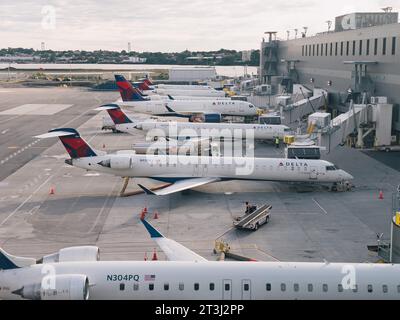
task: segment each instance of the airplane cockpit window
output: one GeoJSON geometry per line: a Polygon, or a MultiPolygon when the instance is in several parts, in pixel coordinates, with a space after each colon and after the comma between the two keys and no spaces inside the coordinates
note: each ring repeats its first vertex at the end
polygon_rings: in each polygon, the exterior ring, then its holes
{"type": "Polygon", "coordinates": [[[249,108],[255,108],[255,106],[251,104],[250,103],[249,108]]]}
{"type": "Polygon", "coordinates": [[[334,171],[338,169],[333,165],[331,166],[326,166],[326,170],[329,171],[334,171]]]}
{"type": "Polygon", "coordinates": [[[284,128],[284,132],[291,132],[291,128],[284,128]]]}

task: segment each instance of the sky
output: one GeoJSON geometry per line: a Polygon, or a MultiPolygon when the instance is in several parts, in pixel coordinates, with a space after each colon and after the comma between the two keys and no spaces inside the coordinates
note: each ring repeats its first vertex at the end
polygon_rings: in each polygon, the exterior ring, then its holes
{"type": "Polygon", "coordinates": [[[326,21],[333,20],[337,16],[353,12],[380,12],[382,7],[397,5],[393,10],[400,11],[400,0],[337,0],[333,1],[321,0],[228,0],[145,0],[139,1],[125,0],[0,0],[0,48],[19,47],[39,49],[44,41],[47,49],[58,50],[127,50],[129,41],[133,51],[149,51],[174,52],[186,50],[195,51],[217,50],[221,48],[239,50],[258,49],[265,31],[278,31],[278,38],[286,39],[286,30],[290,30],[292,38],[296,27],[301,31],[304,26],[308,26],[308,36],[328,29],[326,21]]]}

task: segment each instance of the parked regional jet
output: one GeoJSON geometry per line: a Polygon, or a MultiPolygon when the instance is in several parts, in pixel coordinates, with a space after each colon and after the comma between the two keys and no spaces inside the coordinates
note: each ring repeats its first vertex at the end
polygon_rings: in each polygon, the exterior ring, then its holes
{"type": "Polygon", "coordinates": [[[143,93],[151,95],[151,94],[168,95],[176,95],[180,96],[184,95],[191,96],[196,96],[219,97],[226,97],[226,93],[223,91],[219,91],[212,88],[207,89],[200,89],[176,88],[171,88],[168,86],[150,88],[145,81],[140,87],[143,88],[143,93]]]}
{"type": "Polygon", "coordinates": [[[122,76],[115,75],[115,78],[123,100],[122,102],[116,102],[119,106],[132,107],[132,111],[140,113],[150,114],[160,116],[176,116],[185,117],[191,119],[198,117],[202,117],[205,122],[220,122],[223,116],[257,116],[259,110],[252,104],[247,102],[241,101],[225,100],[221,101],[210,98],[210,100],[151,100],[146,97],[143,97],[137,89],[133,87],[131,83],[122,76]]]}
{"type": "Polygon", "coordinates": [[[167,137],[175,138],[180,137],[194,138],[192,137],[211,138],[220,138],[233,139],[236,134],[240,134],[240,139],[245,138],[248,129],[254,135],[254,139],[261,140],[271,140],[277,137],[283,139],[285,135],[291,134],[291,129],[284,125],[251,124],[239,123],[228,123],[176,122],[154,121],[132,121],[117,104],[106,104],[94,110],[106,110],[110,116],[115,125],[115,129],[119,131],[131,134],[135,134],[138,130],[142,130],[146,132],[151,136],[160,136],[160,133],[167,137]]]}
{"type": "Polygon", "coordinates": [[[143,81],[141,81],[137,83],[138,87],[142,90],[164,89],[171,90],[201,90],[216,91],[213,87],[206,85],[183,85],[163,84],[159,84],[155,85],[150,79],[144,77],[143,81]]]}
{"type": "Polygon", "coordinates": [[[146,220],[141,220],[151,236],[165,253],[169,261],[100,261],[98,248],[93,246],[66,248],[37,260],[29,258],[12,256],[0,248],[0,299],[67,300],[103,300],[108,299],[169,300],[277,300],[366,300],[389,299],[396,300],[400,299],[400,282],[398,276],[400,269],[398,264],[374,264],[294,262],[243,262],[209,261],[178,243],[165,237],[146,220]]]}
{"type": "Polygon", "coordinates": [[[69,128],[52,129],[47,133],[36,137],[43,138],[59,137],[71,158],[64,161],[68,164],[83,169],[96,171],[123,177],[145,177],[171,184],[162,188],[157,191],[153,191],[142,185],[138,184],[146,193],[154,195],[167,195],[215,182],[230,180],[258,180],[292,182],[308,182],[337,184],[353,179],[351,175],[335,166],[329,162],[321,160],[310,160],[267,158],[221,157],[207,157],[172,155],[144,155],[132,154],[131,150],[118,152],[114,154],[105,154],[96,152],[83,140],[75,129],[69,128]]]}

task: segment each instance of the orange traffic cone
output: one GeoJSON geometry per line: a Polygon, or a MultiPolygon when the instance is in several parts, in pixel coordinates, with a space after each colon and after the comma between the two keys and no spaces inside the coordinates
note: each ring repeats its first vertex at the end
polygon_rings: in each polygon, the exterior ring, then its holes
{"type": "Polygon", "coordinates": [[[158,259],[156,249],[154,249],[152,260],[153,261],[157,261],[158,259]]]}
{"type": "Polygon", "coordinates": [[[158,212],[156,211],[155,210],[153,219],[158,219],[158,212]]]}
{"type": "Polygon", "coordinates": [[[382,200],[384,199],[384,195],[382,189],[379,193],[379,199],[382,200]]]}
{"type": "Polygon", "coordinates": [[[148,260],[147,256],[147,252],[145,252],[144,255],[144,261],[147,261],[148,260]]]}
{"type": "Polygon", "coordinates": [[[141,220],[144,220],[145,218],[145,212],[142,210],[140,217],[141,220]]]}
{"type": "Polygon", "coordinates": [[[56,194],[55,193],[55,190],[53,186],[52,188],[51,186],[49,194],[52,195],[56,194]]]}
{"type": "Polygon", "coordinates": [[[143,210],[144,213],[147,213],[148,212],[147,207],[144,207],[143,210]]]}

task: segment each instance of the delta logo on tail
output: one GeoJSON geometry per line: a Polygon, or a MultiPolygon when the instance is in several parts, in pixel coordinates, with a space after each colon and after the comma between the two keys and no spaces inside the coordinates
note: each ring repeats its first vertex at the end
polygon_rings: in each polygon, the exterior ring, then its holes
{"type": "Polygon", "coordinates": [[[145,100],[138,91],[134,88],[130,82],[126,80],[124,76],[120,75],[115,75],[115,80],[123,101],[143,101],[145,100]]]}
{"type": "Polygon", "coordinates": [[[84,157],[93,157],[97,155],[89,145],[81,138],[79,134],[75,129],[69,128],[63,128],[61,129],[54,129],[49,131],[49,133],[55,132],[61,132],[64,134],[67,132],[72,134],[68,135],[59,136],[59,137],[64,146],[71,157],[73,159],[84,157]]]}
{"type": "Polygon", "coordinates": [[[115,125],[120,124],[132,123],[132,122],[126,114],[120,109],[118,105],[114,104],[106,104],[108,105],[104,105],[101,107],[99,108],[105,108],[112,119],[115,125]]]}

